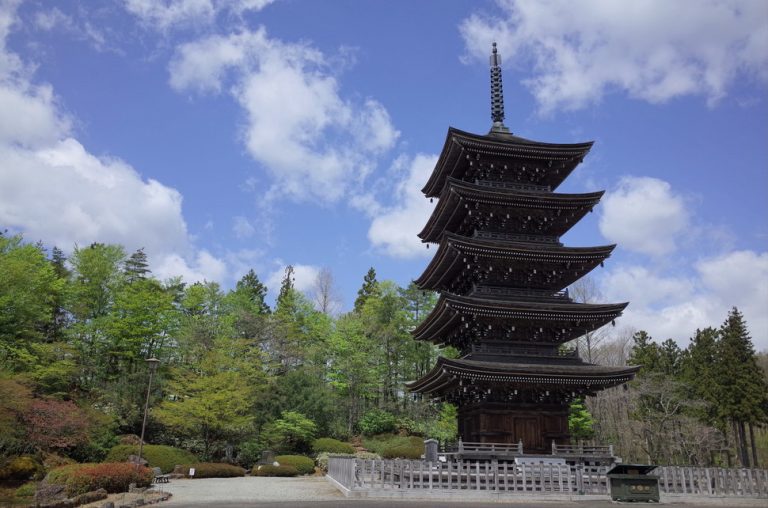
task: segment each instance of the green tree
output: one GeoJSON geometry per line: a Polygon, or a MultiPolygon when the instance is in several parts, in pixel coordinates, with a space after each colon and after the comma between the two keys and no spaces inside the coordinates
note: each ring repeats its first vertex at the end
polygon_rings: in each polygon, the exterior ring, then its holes
{"type": "Polygon", "coordinates": [[[317,427],[314,422],[302,414],[294,411],[284,411],[279,419],[265,426],[263,433],[264,438],[271,448],[284,452],[295,452],[306,453],[311,450],[311,444],[317,434],[317,427]]]}
{"type": "MultiPolygon", "coordinates": [[[[726,320],[720,329],[721,338],[717,348],[719,361],[717,365],[718,407],[719,416],[724,420],[731,422],[736,440],[738,454],[743,467],[750,467],[750,461],[746,425],[765,423],[768,419],[768,385],[760,368],[757,363],[754,348],[743,315],[734,307],[729,313],[726,320]]],[[[756,458],[755,451],[752,458],[756,458]]]]}
{"type": "Polygon", "coordinates": [[[140,248],[131,255],[124,263],[124,271],[127,282],[132,283],[141,280],[146,279],[151,272],[146,254],[142,248],[140,248]]]}
{"type": "Polygon", "coordinates": [[[265,378],[261,366],[260,354],[243,340],[220,338],[211,349],[204,352],[197,362],[187,365],[177,365],[173,370],[173,378],[167,385],[167,396],[152,415],[163,425],[190,438],[199,440],[202,444],[201,454],[205,460],[209,460],[226,446],[231,446],[251,433],[254,419],[254,405],[265,386],[265,378]]]}
{"type": "Polygon", "coordinates": [[[39,363],[34,347],[41,342],[47,340],[45,333],[49,328],[60,293],[64,286],[64,281],[60,279],[42,251],[38,246],[23,243],[21,235],[8,237],[0,234],[0,364],[2,369],[18,372],[27,371],[39,363]]]}
{"type": "Polygon", "coordinates": [[[360,312],[364,306],[368,298],[374,296],[379,296],[379,291],[378,282],[376,278],[375,268],[371,267],[364,277],[363,285],[358,291],[358,295],[354,303],[354,312],[360,312]]]}
{"type": "Polygon", "coordinates": [[[569,407],[569,418],[568,416],[569,431],[573,440],[582,441],[594,438],[595,432],[594,427],[595,423],[594,419],[585,404],[583,399],[577,399],[572,402],[569,407]]]}

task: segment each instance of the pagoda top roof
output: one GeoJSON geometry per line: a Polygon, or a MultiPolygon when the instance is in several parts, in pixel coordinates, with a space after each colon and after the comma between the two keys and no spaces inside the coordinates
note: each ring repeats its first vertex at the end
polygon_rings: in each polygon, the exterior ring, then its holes
{"type": "MultiPolygon", "coordinates": [[[[454,215],[461,215],[466,213],[465,209],[459,206],[459,201],[464,200],[477,203],[484,203],[523,210],[532,209],[550,209],[554,210],[569,209],[589,209],[595,206],[603,196],[604,191],[574,194],[564,193],[548,193],[525,191],[507,188],[495,188],[459,180],[452,177],[448,177],[439,198],[438,203],[424,228],[418,235],[425,242],[438,242],[438,237],[454,215]]],[[[573,221],[557,232],[562,235],[577,222],[573,221]]]]}
{"type": "Polygon", "coordinates": [[[422,192],[428,197],[437,197],[440,193],[447,177],[456,175],[460,172],[463,161],[467,158],[460,155],[484,155],[492,158],[503,159],[534,160],[547,161],[549,165],[557,164],[559,170],[550,183],[552,189],[558,186],[582,160],[593,145],[592,141],[583,143],[567,144],[546,143],[527,139],[506,132],[492,131],[484,136],[449,127],[445,142],[436,166],[422,192]]]}
{"type": "Polygon", "coordinates": [[[531,385],[544,388],[561,386],[572,387],[588,385],[600,390],[623,383],[632,379],[641,366],[616,367],[587,364],[500,363],[461,359],[447,359],[441,356],[432,370],[419,380],[405,384],[409,390],[419,393],[430,393],[451,391],[457,388],[460,380],[469,380],[474,382],[531,385]]]}

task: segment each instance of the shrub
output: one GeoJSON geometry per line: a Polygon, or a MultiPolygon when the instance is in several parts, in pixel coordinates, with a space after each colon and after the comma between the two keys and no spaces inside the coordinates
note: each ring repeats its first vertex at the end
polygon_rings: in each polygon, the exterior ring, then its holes
{"type": "Polygon", "coordinates": [[[315,423],[301,413],[290,411],[282,411],[281,418],[269,423],[264,427],[263,434],[267,442],[273,449],[283,451],[302,451],[309,450],[309,446],[317,432],[317,427],[315,423]]]}
{"type": "Polygon", "coordinates": [[[178,465],[173,471],[176,474],[182,474],[188,478],[218,478],[241,477],[245,475],[245,470],[241,467],[235,465],[224,463],[194,463],[178,465]],[[195,473],[193,477],[189,476],[189,469],[194,467],[195,473]]]}
{"type": "Polygon", "coordinates": [[[294,466],[282,465],[277,466],[271,465],[261,465],[251,472],[252,476],[281,477],[293,477],[299,474],[298,470],[294,466]]]}
{"type": "Polygon", "coordinates": [[[48,475],[46,479],[49,484],[63,484],[67,495],[71,497],[102,488],[110,493],[127,492],[129,484],[134,483],[140,487],[149,487],[154,476],[150,468],[128,463],[111,463],[87,464],[74,464],[65,466],[52,470],[48,475]]]}
{"type": "Polygon", "coordinates": [[[351,445],[332,438],[319,438],[314,441],[312,445],[313,451],[317,454],[324,452],[335,454],[353,454],[355,451],[354,447],[351,445]]]}
{"type": "MultiPolygon", "coordinates": [[[[157,445],[144,445],[142,449],[142,457],[147,460],[150,467],[159,467],[163,473],[170,473],[176,465],[193,463],[199,460],[194,454],[181,449],[169,446],[157,445]]],[[[118,445],[111,448],[104,462],[123,462],[127,461],[130,455],[138,455],[139,447],[134,445],[118,445]]]]}
{"type": "Polygon", "coordinates": [[[300,475],[312,474],[314,471],[314,460],[308,457],[299,455],[281,455],[274,458],[282,466],[291,466],[297,469],[297,470],[300,475]]]}
{"type": "Polygon", "coordinates": [[[365,413],[358,423],[358,427],[363,434],[368,436],[391,432],[395,430],[397,421],[394,415],[385,411],[378,409],[372,409],[365,413]]]}
{"type": "Polygon", "coordinates": [[[31,497],[35,495],[36,489],[36,482],[30,482],[23,485],[16,489],[15,494],[16,497],[31,497]]]}
{"type": "Polygon", "coordinates": [[[381,453],[382,457],[387,458],[395,458],[420,459],[424,452],[424,445],[423,440],[419,437],[412,436],[407,438],[405,442],[393,444],[384,448],[381,453]]]}
{"type": "Polygon", "coordinates": [[[0,467],[0,481],[11,482],[25,482],[28,480],[36,478],[39,479],[43,472],[43,467],[32,456],[19,456],[10,459],[0,467]]]}
{"type": "Polygon", "coordinates": [[[362,442],[364,447],[372,452],[382,455],[384,450],[387,448],[404,445],[417,441],[421,442],[421,438],[412,436],[410,437],[391,434],[381,434],[371,437],[363,438],[362,442]]]}
{"type": "Polygon", "coordinates": [[[43,455],[43,465],[46,470],[50,470],[58,467],[66,465],[74,464],[77,462],[70,458],[53,453],[49,453],[43,455]]]}
{"type": "Polygon", "coordinates": [[[237,463],[243,466],[246,466],[258,462],[261,458],[262,451],[266,448],[266,445],[259,440],[253,439],[241,443],[236,459],[237,463]]]}

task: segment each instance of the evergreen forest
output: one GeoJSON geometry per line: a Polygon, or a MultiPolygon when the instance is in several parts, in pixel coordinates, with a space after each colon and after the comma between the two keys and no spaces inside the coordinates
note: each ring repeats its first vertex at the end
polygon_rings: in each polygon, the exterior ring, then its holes
{"type": "MultiPolygon", "coordinates": [[[[438,355],[455,356],[457,352],[414,341],[409,333],[435,305],[435,295],[377,278],[374,267],[361,276],[361,286],[350,312],[337,314],[332,274],[323,270],[309,295],[295,290],[292,267],[287,267],[274,306],[265,301],[267,289],[252,269],[227,291],[214,282],[188,284],[179,278],[160,281],[152,274],[144,251],[127,253],[121,245],[96,244],[74,248],[69,256],[7,233],[0,235],[0,462],[17,456],[60,457],[79,462],[101,462],[126,435],[140,435],[150,373],[146,358],[158,358],[159,366],[152,379],[145,442],[181,448],[208,462],[228,462],[249,468],[265,449],[310,454],[313,439],[332,438],[358,444],[361,436],[392,435],[436,438],[444,442],[456,439],[455,407],[418,399],[404,390],[404,382],[419,378],[431,369],[438,355]]],[[[698,330],[693,337],[656,342],[643,331],[599,331],[570,344],[595,363],[643,365],[634,382],[573,403],[570,423],[574,440],[612,445],[625,462],[758,467],[768,463],[768,361],[765,353],[756,354],[744,316],[735,307],[724,317],[722,327],[698,330]]]]}

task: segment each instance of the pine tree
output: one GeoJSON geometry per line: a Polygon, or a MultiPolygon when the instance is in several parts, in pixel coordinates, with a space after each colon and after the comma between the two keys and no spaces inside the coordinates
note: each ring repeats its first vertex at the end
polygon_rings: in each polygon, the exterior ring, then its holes
{"type": "Polygon", "coordinates": [[[641,330],[635,333],[632,337],[634,344],[627,362],[630,365],[638,365],[642,366],[640,374],[657,371],[660,365],[660,352],[659,347],[646,332],[641,330]]]}
{"type": "Polygon", "coordinates": [[[718,361],[716,381],[718,387],[719,415],[723,420],[730,421],[737,440],[737,450],[743,467],[750,467],[745,424],[765,423],[768,419],[766,411],[768,407],[768,386],[757,363],[754,348],[745,322],[741,313],[734,306],[720,330],[721,338],[718,344],[718,361]]]}
{"type": "MultiPolygon", "coordinates": [[[[53,308],[51,320],[46,326],[46,337],[49,342],[59,342],[64,340],[64,330],[67,324],[67,313],[64,307],[65,305],[63,292],[58,292],[53,295],[53,308]]],[[[53,247],[50,261],[57,278],[62,281],[69,280],[70,272],[66,266],[66,257],[61,249],[53,247]]]]}
{"type": "Polygon", "coordinates": [[[292,310],[295,305],[294,284],[295,280],[294,273],[294,269],[292,265],[286,266],[280,289],[276,303],[276,310],[284,309],[285,310],[292,310]]]}
{"type": "Polygon", "coordinates": [[[259,279],[255,272],[251,269],[237,282],[235,291],[247,298],[248,302],[257,310],[258,314],[268,314],[271,310],[265,300],[267,292],[267,288],[259,279]]]}
{"type": "Polygon", "coordinates": [[[711,381],[716,378],[715,368],[717,361],[717,342],[719,338],[719,331],[709,327],[703,330],[697,330],[687,349],[683,352],[680,363],[680,377],[683,382],[689,399],[703,402],[702,406],[694,411],[697,418],[709,425],[715,425],[717,421],[717,407],[718,403],[716,386],[711,381]],[[708,380],[706,383],[701,380],[708,380]]]}
{"type": "Polygon", "coordinates": [[[124,272],[126,277],[126,281],[130,283],[146,279],[151,270],[149,269],[148,258],[143,248],[140,248],[129,257],[124,263],[124,272]]]}
{"type": "Polygon", "coordinates": [[[354,312],[360,312],[364,306],[367,299],[372,296],[378,296],[380,293],[379,285],[376,276],[375,270],[372,266],[364,277],[363,285],[358,292],[358,295],[354,303],[354,312]]]}

